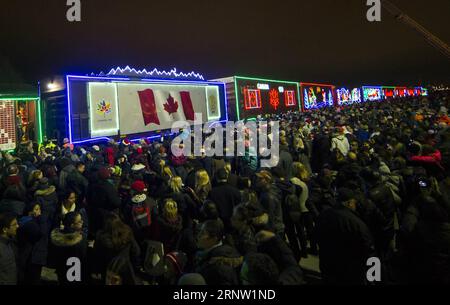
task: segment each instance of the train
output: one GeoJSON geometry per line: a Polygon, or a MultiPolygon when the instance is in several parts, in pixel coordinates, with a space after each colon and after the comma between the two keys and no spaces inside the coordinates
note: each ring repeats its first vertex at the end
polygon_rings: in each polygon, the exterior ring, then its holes
{"type": "Polygon", "coordinates": [[[339,107],[357,103],[374,102],[396,97],[418,96],[428,96],[428,89],[423,87],[387,86],[364,86],[353,88],[339,88],[332,84],[313,83],[270,79],[245,76],[233,76],[207,80],[200,74],[195,72],[183,73],[174,69],[170,71],[148,70],[137,70],[128,67],[111,69],[108,73],[85,75],[65,75],[56,82],[52,79],[42,91],[40,85],[15,88],[0,86],[0,150],[15,150],[19,144],[31,141],[38,145],[49,140],[60,143],[64,140],[73,144],[102,142],[112,139],[119,141],[125,138],[135,141],[145,138],[157,138],[169,133],[173,122],[183,121],[190,125],[243,120],[253,120],[268,114],[279,114],[298,111],[302,112],[330,107],[339,107]]]}

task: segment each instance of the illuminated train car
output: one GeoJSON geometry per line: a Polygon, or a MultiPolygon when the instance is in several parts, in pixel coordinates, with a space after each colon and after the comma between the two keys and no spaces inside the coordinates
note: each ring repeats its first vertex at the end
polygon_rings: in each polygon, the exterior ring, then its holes
{"type": "Polygon", "coordinates": [[[39,145],[42,141],[43,131],[42,133],[41,104],[40,95],[38,86],[26,85],[11,85],[0,85],[0,151],[8,151],[16,149],[22,143],[29,143],[29,141],[39,145]]]}
{"type": "Polygon", "coordinates": [[[380,86],[363,86],[362,89],[363,97],[363,101],[366,102],[381,101],[383,98],[383,94],[382,87],[380,86]]]}
{"type": "Polygon", "coordinates": [[[383,99],[387,99],[397,97],[396,87],[388,86],[383,86],[382,89],[382,93],[383,99]]]}
{"type": "MultiPolygon", "coordinates": [[[[106,76],[86,76],[70,75],[66,76],[66,85],[64,99],[66,104],[64,119],[65,133],[58,136],[58,140],[67,137],[71,143],[78,143],[108,140],[112,138],[117,140],[125,137],[130,138],[157,137],[165,130],[170,130],[174,121],[187,121],[190,125],[216,121],[224,122],[228,120],[224,83],[204,81],[202,77],[195,81],[184,76],[180,78],[174,71],[155,74],[155,70],[151,72],[134,70],[127,67],[125,71],[120,69],[114,70],[106,76]],[[162,76],[166,78],[157,78],[162,76]]],[[[46,121],[48,125],[54,118],[47,116],[46,121]]],[[[48,133],[52,131],[47,128],[48,133]]]]}
{"type": "Polygon", "coordinates": [[[327,84],[305,83],[300,83],[300,87],[302,100],[302,111],[313,109],[318,109],[328,107],[333,107],[335,103],[334,94],[335,90],[335,86],[327,84]]]}
{"type": "Polygon", "coordinates": [[[301,111],[299,89],[298,83],[289,81],[275,80],[237,76],[233,76],[214,80],[225,83],[226,87],[228,106],[228,113],[230,120],[236,120],[252,119],[269,114],[280,114],[292,111],[301,111]]]}
{"type": "Polygon", "coordinates": [[[361,103],[361,92],[360,88],[353,88],[351,91],[345,88],[341,88],[336,90],[336,96],[337,104],[338,106],[342,106],[349,105],[357,103],[361,103]]]}
{"type": "Polygon", "coordinates": [[[398,97],[406,97],[407,95],[407,88],[405,87],[395,87],[394,92],[395,92],[395,96],[398,97]]]}

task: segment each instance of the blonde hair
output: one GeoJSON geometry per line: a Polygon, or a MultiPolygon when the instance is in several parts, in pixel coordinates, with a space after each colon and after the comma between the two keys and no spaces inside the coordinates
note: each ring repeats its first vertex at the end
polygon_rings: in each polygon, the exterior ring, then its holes
{"type": "Polygon", "coordinates": [[[169,183],[171,190],[175,193],[180,193],[182,189],[182,181],[181,177],[177,176],[175,176],[170,179],[169,183]]]}
{"type": "Polygon", "coordinates": [[[178,215],[178,211],[177,202],[172,199],[167,199],[164,201],[164,205],[162,213],[163,213],[163,217],[168,220],[172,220],[176,219],[178,215]]]}
{"type": "Polygon", "coordinates": [[[164,177],[168,177],[169,179],[173,178],[173,174],[169,166],[164,166],[162,169],[162,176],[164,177]]]}
{"type": "Polygon", "coordinates": [[[294,138],[294,148],[297,148],[304,149],[304,143],[301,137],[299,136],[294,138]]]}
{"type": "Polygon", "coordinates": [[[309,173],[304,165],[300,162],[294,162],[293,165],[293,173],[294,177],[298,178],[303,181],[308,181],[310,177],[309,173]]]}
{"type": "Polygon", "coordinates": [[[196,172],[195,179],[195,191],[196,193],[199,197],[203,195],[207,196],[212,187],[211,186],[210,179],[208,174],[206,170],[202,169],[196,172]]]}

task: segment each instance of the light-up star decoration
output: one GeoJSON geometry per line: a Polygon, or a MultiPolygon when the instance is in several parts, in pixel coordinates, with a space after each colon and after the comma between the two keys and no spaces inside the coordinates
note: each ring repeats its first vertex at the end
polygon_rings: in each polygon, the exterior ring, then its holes
{"type": "Polygon", "coordinates": [[[169,72],[165,71],[161,71],[156,68],[148,72],[146,69],[138,70],[127,66],[123,69],[119,67],[111,69],[106,75],[102,71],[98,76],[132,76],[144,78],[148,77],[151,78],[156,78],[179,79],[205,80],[201,74],[193,72],[188,73],[178,72],[176,68],[171,69],[169,72]]]}

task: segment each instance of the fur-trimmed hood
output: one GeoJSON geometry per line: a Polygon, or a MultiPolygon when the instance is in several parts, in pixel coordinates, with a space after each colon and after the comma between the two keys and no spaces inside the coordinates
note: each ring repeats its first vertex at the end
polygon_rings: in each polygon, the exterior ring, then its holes
{"type": "Polygon", "coordinates": [[[51,233],[51,241],[55,246],[62,247],[70,247],[74,246],[78,244],[83,240],[83,236],[80,232],[68,233],[64,233],[59,229],[54,229],[51,233]]]}
{"type": "Polygon", "coordinates": [[[223,245],[218,247],[211,250],[208,254],[209,259],[208,260],[208,264],[214,264],[225,265],[234,268],[236,268],[243,264],[243,257],[233,248],[227,245],[223,245]]]}
{"type": "Polygon", "coordinates": [[[46,196],[50,195],[56,191],[56,190],[55,186],[52,185],[50,186],[46,189],[42,190],[36,190],[35,192],[35,196],[46,196]]]}

